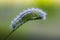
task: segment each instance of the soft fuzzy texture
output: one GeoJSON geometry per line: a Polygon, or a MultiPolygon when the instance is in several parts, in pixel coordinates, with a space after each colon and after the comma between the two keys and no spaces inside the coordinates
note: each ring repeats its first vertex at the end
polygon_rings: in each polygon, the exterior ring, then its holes
{"type": "Polygon", "coordinates": [[[35,18],[33,17],[39,18],[37,17],[41,17],[44,21],[46,18],[46,13],[40,9],[36,8],[27,8],[29,9],[22,11],[24,12],[20,12],[19,16],[18,14],[17,17],[11,22],[11,26],[13,30],[17,29],[17,28],[26,22],[27,22],[28,19],[28,21],[33,18],[34,21],[35,18]],[[29,16],[28,17],[28,15],[29,15],[29,16]],[[30,18],[30,19],[29,20],[29,18],[30,18]]]}

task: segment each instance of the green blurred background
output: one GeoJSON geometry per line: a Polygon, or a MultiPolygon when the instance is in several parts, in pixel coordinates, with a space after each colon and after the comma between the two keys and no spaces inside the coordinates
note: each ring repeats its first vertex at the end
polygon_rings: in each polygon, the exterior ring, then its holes
{"type": "Polygon", "coordinates": [[[3,40],[11,31],[12,30],[10,24],[13,19],[21,12],[24,10],[26,10],[28,8],[33,8],[31,7],[36,8],[40,8],[41,9],[47,13],[47,19],[45,20],[38,20],[28,21],[28,22],[24,24],[13,33],[8,39],[11,40],[17,40],[24,39],[37,38],[46,38],[50,37],[55,38],[59,38],[60,36],[60,1],[58,0],[0,0],[0,40],[3,40]]]}

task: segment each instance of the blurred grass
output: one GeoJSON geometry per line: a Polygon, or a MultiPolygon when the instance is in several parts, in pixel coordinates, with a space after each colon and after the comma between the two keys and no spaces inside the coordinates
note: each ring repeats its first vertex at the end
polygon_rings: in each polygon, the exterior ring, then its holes
{"type": "Polygon", "coordinates": [[[19,1],[19,0],[9,0],[7,1],[7,0],[4,1],[4,0],[0,0],[0,38],[2,40],[5,36],[8,35],[11,30],[10,24],[13,19],[16,17],[16,15],[17,15],[24,10],[28,8],[32,8],[33,6],[34,8],[41,8],[42,10],[46,11],[47,14],[47,19],[44,21],[43,20],[34,20],[34,21],[30,21],[24,24],[9,37],[9,40],[19,40],[20,38],[27,38],[31,36],[31,37],[33,36],[34,37],[34,36],[40,36],[40,37],[48,37],[48,36],[52,36],[52,37],[59,37],[60,36],[60,33],[59,30],[60,30],[59,28],[60,28],[60,5],[58,3],[60,2],[58,0],[56,1],[56,0],[54,0],[52,1],[52,0],[51,1],[48,1],[48,0],[30,0],[28,1],[28,0],[21,0],[19,1]],[[57,1],[58,1],[58,2],[57,1]]]}

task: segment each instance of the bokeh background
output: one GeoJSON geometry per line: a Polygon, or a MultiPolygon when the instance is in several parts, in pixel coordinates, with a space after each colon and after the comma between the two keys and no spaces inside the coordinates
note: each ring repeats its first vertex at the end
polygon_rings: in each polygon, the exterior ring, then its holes
{"type": "Polygon", "coordinates": [[[33,8],[31,7],[35,8],[39,8],[46,12],[47,14],[47,19],[45,20],[38,20],[28,21],[28,22],[24,24],[20,27],[11,35],[10,36],[8,39],[9,40],[16,40],[25,39],[23,40],[28,39],[36,39],[43,38],[41,39],[50,38],[56,38],[54,39],[59,38],[60,38],[60,0],[0,0],[0,40],[3,40],[11,31],[12,30],[10,24],[13,19],[21,12],[24,10],[26,10],[28,8],[33,8]]]}

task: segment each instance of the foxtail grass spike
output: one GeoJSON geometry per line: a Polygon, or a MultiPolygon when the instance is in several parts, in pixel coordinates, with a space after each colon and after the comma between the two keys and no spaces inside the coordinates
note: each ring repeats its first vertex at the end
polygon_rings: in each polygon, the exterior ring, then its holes
{"type": "Polygon", "coordinates": [[[26,22],[30,20],[42,19],[45,20],[46,18],[46,13],[40,9],[36,8],[32,8],[25,10],[18,15],[17,16],[11,23],[12,30],[14,30],[18,28],[18,27],[22,25],[26,22]]]}

